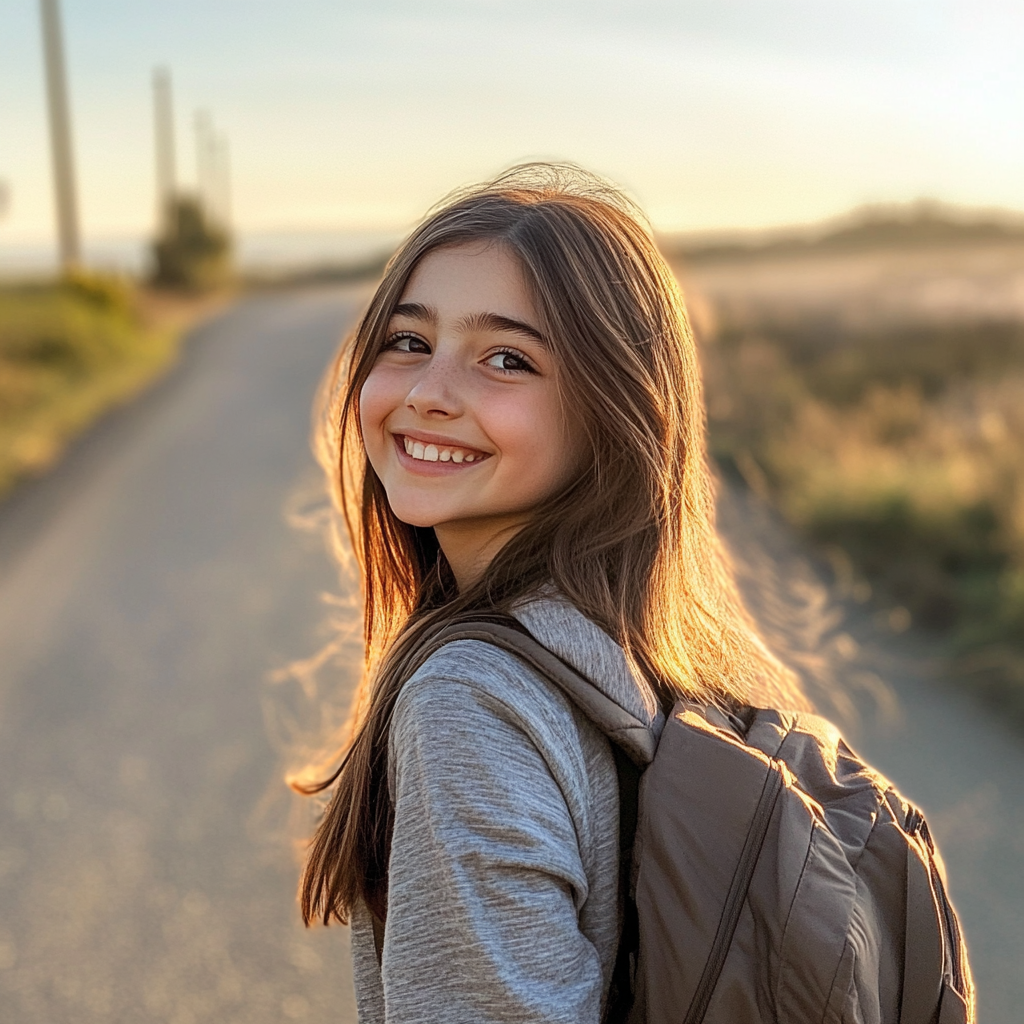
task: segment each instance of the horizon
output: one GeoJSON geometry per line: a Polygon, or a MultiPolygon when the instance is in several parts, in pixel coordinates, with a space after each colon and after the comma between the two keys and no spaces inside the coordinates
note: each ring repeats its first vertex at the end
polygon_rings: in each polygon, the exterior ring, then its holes
{"type": "MultiPolygon", "coordinates": [[[[401,234],[447,191],[522,160],[547,156],[573,160],[613,179],[635,197],[662,234],[784,230],[840,217],[866,204],[910,203],[925,196],[957,206],[1015,211],[1024,205],[1024,132],[1008,130],[1024,111],[1024,66],[1011,42],[1024,36],[1024,13],[995,3],[932,5],[923,0],[855,0],[839,9],[808,0],[696,1],[682,10],[664,0],[549,0],[353,0],[342,9],[325,1],[162,0],[142,7],[127,0],[61,0],[83,235],[91,243],[148,237],[155,209],[151,75],[157,65],[170,68],[174,90],[179,181],[187,189],[194,179],[191,127],[196,111],[207,111],[231,147],[233,219],[238,236],[376,231],[401,234]]],[[[0,12],[0,178],[10,186],[10,208],[0,223],[0,247],[46,244],[53,236],[52,190],[36,0],[18,0],[0,12]]]]}
{"type": "MultiPolygon", "coordinates": [[[[757,249],[787,242],[813,241],[848,228],[876,224],[911,224],[927,220],[962,227],[993,227],[1009,229],[1013,240],[1024,239],[1024,210],[996,207],[973,207],[947,203],[926,196],[903,203],[868,203],[815,221],[755,227],[655,232],[655,237],[672,247],[757,249]]],[[[410,224],[402,228],[350,229],[321,226],[307,229],[281,228],[236,233],[233,239],[237,262],[242,271],[267,272],[320,268],[344,268],[388,255],[416,225],[410,224]]],[[[88,237],[84,241],[84,263],[97,269],[133,275],[145,272],[154,233],[123,233],[88,237]]],[[[45,273],[57,265],[57,241],[53,237],[0,244],[0,280],[45,273]]],[[[892,243],[879,242],[882,249],[892,243]]]]}

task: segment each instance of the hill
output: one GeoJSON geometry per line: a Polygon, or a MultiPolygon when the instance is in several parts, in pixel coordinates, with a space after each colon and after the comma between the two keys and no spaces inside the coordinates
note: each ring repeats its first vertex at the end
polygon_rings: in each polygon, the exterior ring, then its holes
{"type": "Polygon", "coordinates": [[[1024,215],[1010,211],[970,210],[923,200],[903,206],[881,205],[867,206],[819,225],[725,235],[664,235],[659,240],[662,250],[670,260],[693,264],[770,258],[867,252],[876,250],[950,248],[985,245],[1024,245],[1024,215]]]}

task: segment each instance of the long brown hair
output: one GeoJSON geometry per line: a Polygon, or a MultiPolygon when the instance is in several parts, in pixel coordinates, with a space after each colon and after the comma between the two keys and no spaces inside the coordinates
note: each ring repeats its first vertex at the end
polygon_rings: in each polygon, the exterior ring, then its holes
{"type": "Polygon", "coordinates": [[[682,694],[703,701],[805,705],[795,678],[767,649],[743,606],[715,526],[713,486],[706,455],[703,395],[697,356],[681,293],[638,210],[614,187],[569,165],[533,164],[515,168],[488,183],[460,191],[431,213],[394,255],[352,338],[343,347],[325,379],[317,444],[362,577],[366,666],[340,768],[318,782],[292,785],[308,794],[334,787],[333,797],[310,846],[299,892],[303,919],[346,920],[360,898],[384,916],[391,816],[386,767],[389,720],[413,654],[428,630],[475,612],[506,612],[517,602],[549,585],[614,638],[666,707],[682,694]],[[565,489],[536,509],[527,525],[506,543],[477,582],[460,593],[432,531],[397,520],[364,452],[359,432],[358,395],[387,337],[388,324],[412,272],[425,253],[479,239],[500,243],[519,260],[556,359],[558,387],[587,450],[580,473],[565,489]]]}

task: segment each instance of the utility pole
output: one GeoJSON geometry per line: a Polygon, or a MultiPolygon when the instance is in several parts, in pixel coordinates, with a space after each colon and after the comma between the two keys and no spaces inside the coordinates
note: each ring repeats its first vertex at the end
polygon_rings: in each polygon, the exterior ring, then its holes
{"type": "Polygon", "coordinates": [[[195,122],[197,173],[197,192],[204,211],[211,223],[224,230],[229,230],[231,213],[230,206],[230,171],[228,142],[226,136],[216,130],[212,117],[207,110],[198,110],[195,115],[195,122]]]}
{"type": "Polygon", "coordinates": [[[73,158],[67,79],[58,0],[40,0],[55,192],[61,266],[66,273],[74,269],[80,264],[80,238],[73,158]]]}
{"type": "Polygon", "coordinates": [[[230,233],[231,227],[231,191],[230,158],[228,141],[226,135],[221,134],[217,136],[216,146],[218,181],[218,200],[219,214],[222,228],[230,233]]]}
{"type": "Polygon", "coordinates": [[[170,72],[164,68],[156,68],[153,73],[154,115],[157,199],[158,234],[173,227],[171,223],[177,191],[173,110],[170,72]]]}
{"type": "Polygon", "coordinates": [[[212,119],[208,111],[199,110],[194,114],[197,192],[203,212],[210,221],[217,221],[217,175],[216,144],[212,119]]]}

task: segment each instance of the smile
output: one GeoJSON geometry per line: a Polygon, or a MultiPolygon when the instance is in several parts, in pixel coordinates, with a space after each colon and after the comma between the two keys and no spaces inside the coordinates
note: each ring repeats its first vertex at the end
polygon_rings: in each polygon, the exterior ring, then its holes
{"type": "Polygon", "coordinates": [[[487,453],[477,450],[459,446],[425,442],[405,435],[396,436],[396,441],[403,447],[406,455],[417,461],[432,463],[440,463],[468,464],[481,461],[488,457],[487,453]]]}

